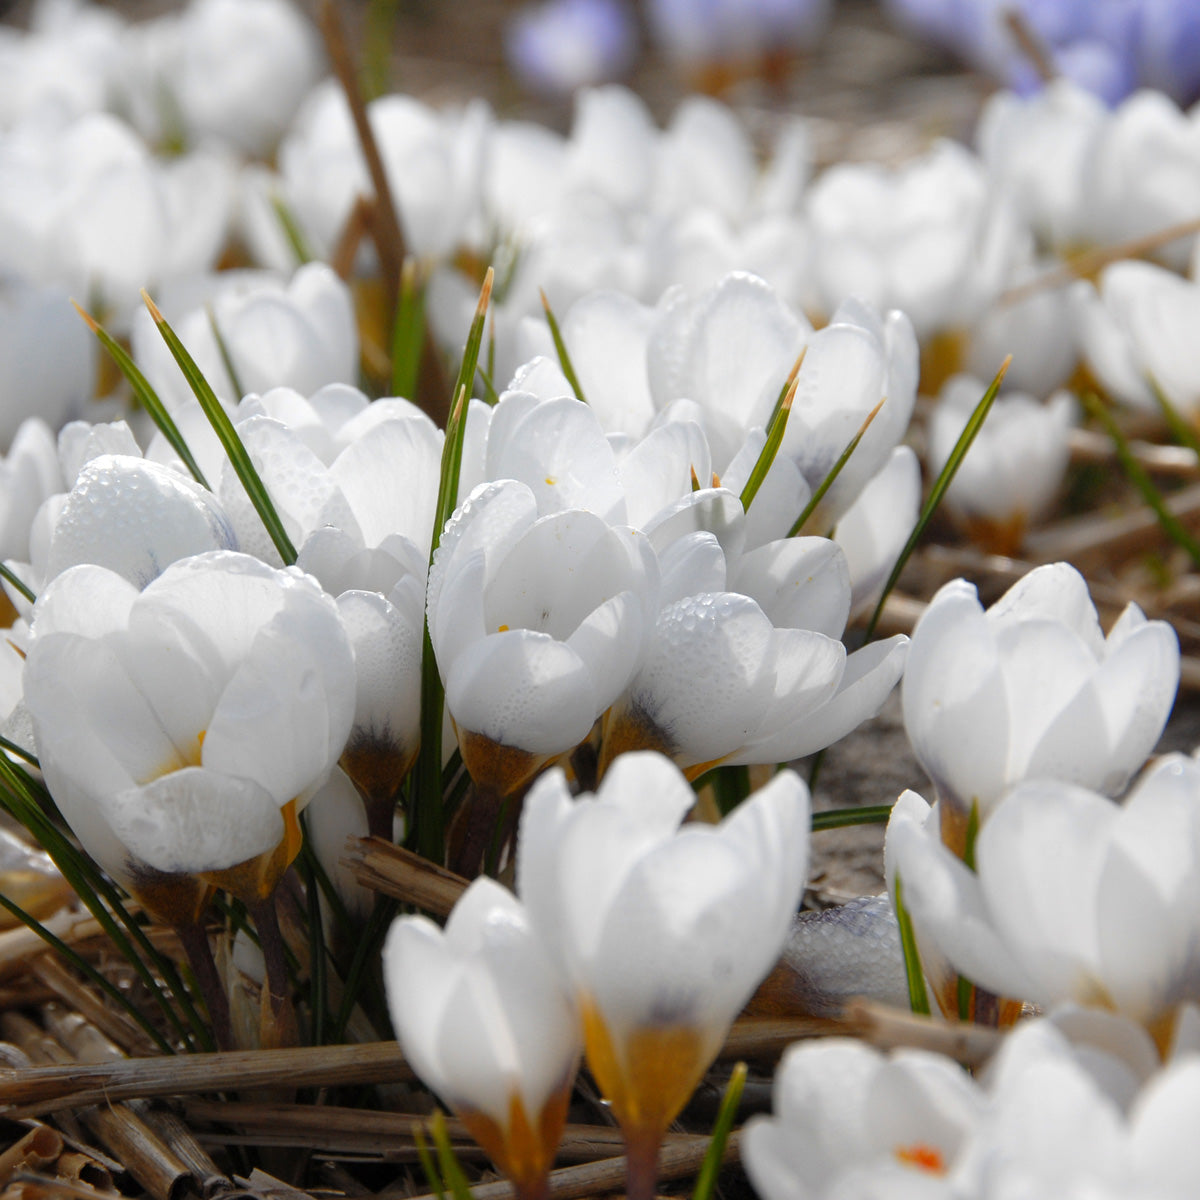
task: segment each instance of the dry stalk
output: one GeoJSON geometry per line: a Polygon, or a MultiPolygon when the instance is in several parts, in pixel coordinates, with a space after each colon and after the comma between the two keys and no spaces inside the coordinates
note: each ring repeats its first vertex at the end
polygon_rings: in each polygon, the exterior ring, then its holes
{"type": "MultiPolygon", "coordinates": [[[[1195,476],[1200,469],[1195,453],[1186,447],[1135,440],[1130,442],[1130,450],[1135,460],[1151,471],[1166,475],[1195,476]]],[[[1078,462],[1101,463],[1115,463],[1118,457],[1111,438],[1098,430],[1075,428],[1069,432],[1068,443],[1072,460],[1078,462]]]]}
{"type": "MultiPolygon", "coordinates": [[[[74,1010],[126,1053],[139,1057],[155,1054],[155,1047],[146,1035],[127,1014],[105,1004],[95,992],[64,968],[55,956],[47,954],[33,960],[30,964],[30,972],[70,1008],[74,1010]]],[[[104,1059],[88,1059],[76,1052],[76,1057],[84,1061],[104,1061],[104,1059]]]]}
{"type": "Polygon", "coordinates": [[[395,1041],[354,1045],[226,1052],[131,1060],[95,1065],[78,1064],[37,1067],[26,1070],[0,1070],[0,1105],[11,1106],[5,1115],[12,1117],[37,1115],[85,1105],[136,1098],[282,1086],[305,1087],[392,1082],[414,1078],[395,1041]]]}
{"type": "MultiPolygon", "coordinates": [[[[1161,543],[1165,536],[1153,511],[1144,505],[1115,516],[1104,514],[1089,514],[1065,520],[1052,527],[1032,533],[1026,540],[1026,553],[1032,559],[1043,562],[1063,560],[1070,561],[1085,573],[1101,567],[1112,568],[1116,562],[1161,543]]],[[[1191,528],[1200,527],[1200,485],[1194,485],[1165,498],[1167,510],[1191,528]]]]}
{"type": "Polygon", "coordinates": [[[1194,218],[1113,246],[1096,248],[1068,258],[1058,267],[1025,283],[1009,288],[998,297],[997,303],[1001,305],[1017,304],[1043,291],[1066,286],[1078,279],[1093,276],[1110,263],[1124,259],[1141,258],[1180,239],[1200,233],[1200,218],[1194,218]]]}
{"type": "MultiPolygon", "coordinates": [[[[626,1158],[622,1156],[555,1170],[549,1175],[549,1200],[571,1200],[624,1189],[626,1180],[626,1158]]],[[[663,1182],[687,1177],[698,1170],[706,1154],[709,1138],[695,1137],[686,1142],[665,1143],[659,1159],[659,1181],[663,1182]]],[[[514,1190],[507,1180],[472,1186],[473,1200],[515,1200],[514,1190]]],[[[740,1152],[740,1131],[735,1131],[729,1136],[723,1160],[727,1164],[738,1160],[740,1152]]],[[[437,1200],[432,1195],[423,1195],[413,1200],[437,1200]]]]}
{"type": "MultiPolygon", "coordinates": [[[[213,1123],[236,1130],[252,1141],[256,1137],[269,1138],[272,1145],[305,1146],[322,1153],[347,1153],[376,1152],[393,1159],[402,1146],[410,1151],[414,1145],[414,1131],[428,1131],[429,1116],[310,1105],[285,1105],[189,1100],[183,1106],[187,1119],[194,1124],[213,1123]]],[[[558,1158],[571,1164],[622,1155],[624,1142],[618,1129],[608,1125],[567,1125],[559,1147],[558,1158]]],[[[447,1131],[458,1153],[475,1154],[475,1143],[462,1123],[452,1118],[446,1120],[447,1131]]],[[[696,1135],[668,1134],[663,1145],[692,1144],[696,1135]]]]}
{"type": "Polygon", "coordinates": [[[0,1188],[9,1183],[14,1173],[30,1170],[37,1170],[55,1163],[66,1147],[62,1135],[48,1125],[36,1124],[32,1129],[0,1155],[0,1188]]]}
{"type": "MultiPolygon", "coordinates": [[[[30,929],[24,926],[0,933],[0,978],[7,978],[25,971],[30,960],[46,954],[48,950],[46,942],[30,929]]],[[[65,910],[46,919],[42,925],[70,946],[103,933],[103,927],[94,918],[71,911],[65,910]]]]}
{"type": "Polygon", "coordinates": [[[342,860],[361,885],[439,916],[447,917],[467,885],[468,881],[412,852],[378,838],[359,838],[348,841],[342,860]]]}
{"type": "Polygon", "coordinates": [[[319,9],[319,22],[333,69],[345,94],[375,195],[372,224],[380,260],[388,313],[395,316],[401,270],[405,257],[405,240],[386,171],[372,130],[338,9],[332,0],[322,0],[319,9]]]}
{"type": "MultiPolygon", "coordinates": [[[[194,1178],[185,1165],[130,1108],[122,1104],[102,1104],[80,1112],[80,1119],[130,1175],[156,1200],[177,1200],[196,1185],[194,1178]]],[[[34,1062],[70,1063],[70,1055],[59,1043],[26,1018],[10,1012],[0,1018],[5,1035],[22,1047],[34,1062]]]]}

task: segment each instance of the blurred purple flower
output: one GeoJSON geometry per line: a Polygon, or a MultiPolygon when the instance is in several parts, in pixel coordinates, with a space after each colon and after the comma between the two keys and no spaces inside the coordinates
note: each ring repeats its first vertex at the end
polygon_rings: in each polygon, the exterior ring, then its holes
{"type": "Polygon", "coordinates": [[[831,0],[647,0],[647,18],[656,39],[671,59],[690,61],[718,61],[782,50],[810,47],[822,34],[828,22],[831,0]]]}
{"type": "Polygon", "coordinates": [[[506,49],[510,66],[523,83],[539,91],[561,94],[618,77],[630,67],[636,51],[635,22],[626,0],[550,0],[546,3],[530,5],[516,13],[507,30],[506,49]]]}
{"type": "Polygon", "coordinates": [[[959,54],[1018,92],[1029,93],[1042,85],[1035,67],[1019,50],[1005,21],[1006,12],[1017,10],[1036,39],[1043,44],[1057,72],[1114,105],[1139,86],[1159,87],[1184,105],[1200,97],[1200,5],[1194,0],[883,0],[893,19],[916,35],[938,43],[959,54]]]}

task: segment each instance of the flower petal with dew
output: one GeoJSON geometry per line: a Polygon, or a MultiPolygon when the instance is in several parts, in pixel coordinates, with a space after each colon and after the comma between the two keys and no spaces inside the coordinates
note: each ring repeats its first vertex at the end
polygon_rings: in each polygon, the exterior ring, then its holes
{"type": "Polygon", "coordinates": [[[76,566],[56,579],[38,600],[24,686],[43,772],[61,810],[90,853],[159,916],[181,925],[195,920],[207,885],[225,886],[250,902],[268,895],[300,846],[295,812],[327,776],[345,741],[353,711],[354,681],[352,652],[332,601],[299,571],[278,572],[246,556],[218,551],[177,562],[142,592],[102,567],[76,566]]]}

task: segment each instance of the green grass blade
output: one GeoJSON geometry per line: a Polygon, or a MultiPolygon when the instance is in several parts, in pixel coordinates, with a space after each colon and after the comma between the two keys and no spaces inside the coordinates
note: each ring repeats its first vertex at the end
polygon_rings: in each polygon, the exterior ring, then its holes
{"type": "Polygon", "coordinates": [[[793,380],[773,413],[767,428],[765,440],[757,460],[742,490],[740,498],[744,511],[748,511],[775,460],[782,442],[798,386],[798,380],[793,380]]]}
{"type": "Polygon", "coordinates": [[[711,780],[718,809],[723,817],[728,815],[748,797],[751,791],[751,784],[749,767],[744,765],[720,766],[714,769],[711,780]]]}
{"type": "Polygon", "coordinates": [[[860,443],[866,432],[886,401],[885,396],[867,416],[859,429],[847,444],[840,456],[816,490],[790,530],[788,537],[798,536],[800,532],[841,472],[860,443]]]}
{"type": "Polygon", "coordinates": [[[969,449],[989,413],[1011,361],[1011,355],[1006,358],[972,414],[945,464],[934,483],[917,521],[888,578],[867,627],[865,638],[870,642],[888,598],[969,449]]]}
{"type": "Polygon", "coordinates": [[[712,1200],[718,1176],[721,1168],[726,1146],[735,1121],[748,1073],[746,1062],[740,1062],[735,1065],[725,1089],[704,1160],[701,1166],[693,1194],[693,1200],[712,1200]]]}
{"type": "Polygon", "coordinates": [[[227,343],[222,332],[214,309],[211,304],[205,304],[206,314],[222,363],[238,397],[245,396],[245,392],[227,343]]]}
{"type": "Polygon", "coordinates": [[[290,207],[278,192],[271,192],[269,201],[290,249],[299,265],[304,265],[314,260],[314,256],[303,232],[290,207]]]}
{"type": "Polygon", "coordinates": [[[36,604],[37,596],[13,571],[4,564],[0,562],[0,577],[31,604],[36,604]]]}
{"type": "Polygon", "coordinates": [[[412,398],[416,393],[425,334],[425,290],[415,258],[409,257],[404,262],[392,339],[392,365],[391,392],[393,396],[412,398]]]}
{"type": "Polygon", "coordinates": [[[166,407],[131,357],[124,349],[88,312],[72,301],[78,313],[102,344],[130,385],[137,399],[197,482],[208,490],[212,490],[195,460],[186,442],[166,407]]]}
{"type": "Polygon", "coordinates": [[[446,1127],[444,1113],[439,1109],[434,1112],[431,1122],[431,1134],[436,1149],[442,1176],[455,1200],[472,1200],[472,1194],[465,1174],[454,1153],[446,1127]]]}
{"type": "Polygon", "coordinates": [[[418,1158],[426,1177],[431,1193],[438,1200],[445,1200],[445,1186],[434,1158],[430,1151],[424,1135],[419,1127],[414,1127],[413,1132],[415,1146],[418,1158]]]}
{"type": "Polygon", "coordinates": [[[398,5],[398,0],[370,0],[367,8],[363,60],[360,75],[362,92],[365,100],[370,101],[386,94],[391,88],[391,59],[398,5]]]}
{"type": "Polygon", "coordinates": [[[902,880],[898,873],[895,879],[894,906],[901,939],[911,1011],[923,1015],[930,1015],[931,1011],[912,923],[903,902],[902,880]]]}
{"type": "Polygon", "coordinates": [[[98,988],[120,1009],[128,1014],[164,1054],[174,1054],[173,1048],[139,1009],[115,986],[73,949],[8,897],[0,891],[0,905],[33,932],[52,949],[73,966],[98,988]]]}
{"type": "Polygon", "coordinates": [[[1148,373],[1146,379],[1177,443],[1191,450],[1200,462],[1200,436],[1190,423],[1184,419],[1163,391],[1154,376],[1148,373]]]}
{"type": "Polygon", "coordinates": [[[552,310],[544,291],[540,291],[541,302],[554,344],[561,368],[576,398],[586,404],[586,398],[571,359],[558,322],[552,310]]]}
{"type": "Polygon", "coordinates": [[[16,756],[35,768],[40,770],[40,764],[36,756],[32,754],[24,748],[0,735],[0,750],[16,756]]]}
{"type": "Polygon", "coordinates": [[[1146,504],[1151,508],[1165,534],[1186,552],[1195,566],[1200,566],[1200,545],[1178,518],[1171,513],[1162,494],[1154,484],[1148,473],[1135,457],[1129,443],[1111,414],[1095,394],[1089,393],[1083,397],[1084,406],[1102,424],[1112,440],[1119,461],[1126,475],[1138,490],[1146,504]]]}
{"type": "MultiPolygon", "coordinates": [[[[421,704],[421,742],[413,778],[411,815],[417,850],[431,861],[441,863],[445,853],[445,838],[441,756],[444,692],[429,633],[427,613],[423,633],[421,704]]],[[[475,316],[469,334],[455,387],[454,400],[446,430],[429,560],[431,567],[445,525],[456,507],[469,403],[469,386],[475,375],[494,278],[490,267],[485,278],[475,316]]]]}
{"type": "Polygon", "coordinates": [[[143,291],[142,296],[160,333],[177,362],[206,415],[285,565],[292,565],[296,559],[296,551],[245,446],[226,412],[192,357],[147,293],[143,291]]]}
{"type": "Polygon", "coordinates": [[[890,804],[841,808],[812,813],[811,828],[813,832],[856,825],[878,823],[886,824],[890,818],[892,808],[890,804]]]}

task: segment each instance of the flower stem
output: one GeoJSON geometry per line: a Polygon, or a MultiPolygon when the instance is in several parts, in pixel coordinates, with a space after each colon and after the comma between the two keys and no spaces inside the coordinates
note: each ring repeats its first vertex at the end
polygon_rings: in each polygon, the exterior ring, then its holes
{"type": "Polygon", "coordinates": [[[658,1177],[658,1159],[661,1137],[657,1132],[626,1134],[627,1192],[628,1200],[654,1200],[658,1177]]]}
{"type": "Polygon", "coordinates": [[[291,1000],[285,953],[275,905],[275,893],[248,906],[258,934],[266,969],[266,985],[268,990],[270,1008],[277,1036],[273,1041],[278,1046],[295,1045],[298,1040],[296,1019],[291,1000]]]}
{"type": "Polygon", "coordinates": [[[233,1050],[232,1024],[228,996],[221,981],[212,952],[207,933],[201,923],[175,926],[175,931],[185,952],[208,1010],[214,1039],[218,1050],[233,1050]]]}

